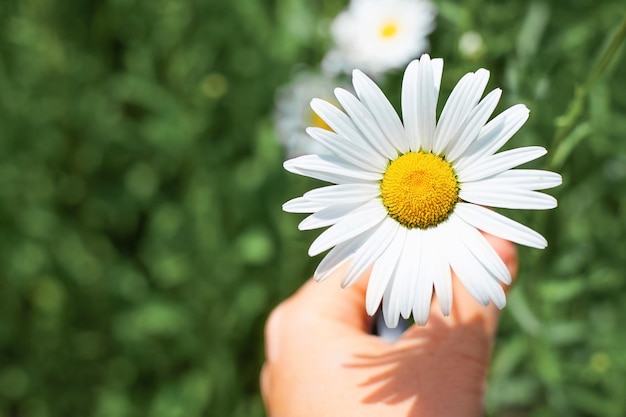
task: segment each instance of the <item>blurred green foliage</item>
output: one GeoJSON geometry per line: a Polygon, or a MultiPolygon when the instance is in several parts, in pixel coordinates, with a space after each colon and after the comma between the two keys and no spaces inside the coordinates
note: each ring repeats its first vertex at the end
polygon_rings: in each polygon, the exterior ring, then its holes
{"type": "MultiPolygon", "coordinates": [[[[270,309],[304,282],[316,262],[305,255],[314,233],[297,233],[298,216],[281,213],[280,204],[312,186],[308,180],[282,172],[283,151],[275,139],[271,116],[276,88],[289,81],[296,63],[316,67],[328,46],[327,26],[346,1],[266,0],[153,0],[9,0],[0,2],[0,417],[83,416],[264,416],[257,380],[263,357],[263,323],[270,309]]],[[[546,251],[521,250],[521,272],[504,313],[494,355],[487,401],[490,416],[626,416],[626,331],[626,207],[626,81],[622,48],[591,91],[578,119],[551,164],[564,175],[564,185],[555,191],[561,206],[550,213],[510,213],[545,234],[551,245],[546,251]]],[[[505,89],[500,110],[521,101],[531,109],[531,119],[512,142],[512,146],[536,144],[550,147],[561,118],[624,14],[622,0],[599,2],[592,0],[516,2],[437,0],[439,26],[431,37],[431,55],[446,58],[442,92],[447,95],[460,75],[481,66],[492,70],[491,86],[505,89]],[[459,38],[468,31],[478,32],[485,44],[470,56],[459,51],[459,38]]],[[[385,88],[397,103],[401,76],[399,72],[386,79],[385,88]]]]}

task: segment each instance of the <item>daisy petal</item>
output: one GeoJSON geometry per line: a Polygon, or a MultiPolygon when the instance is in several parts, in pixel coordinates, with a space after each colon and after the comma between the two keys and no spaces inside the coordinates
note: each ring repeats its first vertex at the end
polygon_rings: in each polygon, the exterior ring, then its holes
{"type": "Polygon", "coordinates": [[[420,267],[423,242],[423,231],[419,229],[412,229],[408,231],[400,262],[398,266],[397,275],[397,282],[395,282],[391,294],[391,301],[397,304],[401,316],[406,319],[410,316],[413,307],[417,289],[417,283],[420,278],[420,267]]]}
{"type": "Polygon", "coordinates": [[[450,264],[457,277],[463,285],[478,302],[484,306],[489,305],[489,296],[479,281],[483,278],[479,272],[482,267],[474,258],[472,254],[460,243],[457,242],[450,245],[450,264]]]}
{"type": "Polygon", "coordinates": [[[381,155],[388,159],[393,159],[397,157],[398,150],[388,141],[368,109],[355,97],[349,92],[341,88],[337,88],[334,93],[339,102],[354,122],[356,126],[372,147],[381,155]]]}
{"type": "Polygon", "coordinates": [[[304,155],[284,162],[283,166],[288,171],[297,174],[337,184],[354,183],[369,183],[380,180],[383,174],[365,171],[342,160],[342,159],[332,155],[304,155]]]}
{"type": "Polygon", "coordinates": [[[397,229],[396,234],[392,241],[375,263],[368,283],[366,297],[366,308],[369,315],[375,314],[381,302],[386,289],[400,257],[406,236],[406,228],[401,227],[397,229]]]}
{"type": "Polygon", "coordinates": [[[413,314],[416,324],[422,326],[427,323],[430,311],[430,307],[432,302],[433,286],[432,278],[433,278],[431,269],[432,263],[424,262],[421,267],[426,267],[417,283],[417,287],[413,307],[413,314]]]}
{"type": "Polygon", "coordinates": [[[388,160],[380,155],[369,147],[364,147],[356,143],[352,143],[346,140],[341,136],[326,129],[314,127],[310,127],[306,129],[306,133],[324,147],[340,158],[367,171],[383,173],[387,165],[388,160]]]}
{"type": "Polygon", "coordinates": [[[439,58],[431,59],[431,63],[434,81],[434,85],[437,97],[438,96],[442,77],[443,69],[443,59],[439,58]]]}
{"type": "Polygon", "coordinates": [[[476,161],[462,170],[455,166],[454,167],[461,183],[472,182],[495,175],[525,163],[536,159],[546,154],[547,151],[543,148],[538,146],[532,146],[508,150],[486,158],[482,158],[476,161]]]}
{"type": "Polygon", "coordinates": [[[342,137],[348,142],[365,147],[369,146],[352,121],[348,116],[335,106],[324,100],[315,98],[311,101],[310,105],[314,112],[331,127],[334,132],[342,137]]]}
{"type": "Polygon", "coordinates": [[[374,232],[370,239],[357,250],[348,269],[345,274],[341,283],[343,289],[351,285],[366,272],[369,267],[376,261],[387,248],[395,236],[400,226],[396,221],[390,218],[385,218],[374,232]]]}
{"type": "Polygon", "coordinates": [[[463,221],[461,217],[453,213],[449,221],[454,222],[454,226],[457,230],[462,242],[467,248],[491,274],[506,284],[510,284],[512,280],[510,272],[498,254],[479,231],[474,227],[463,221]]]}
{"type": "Polygon", "coordinates": [[[329,204],[317,201],[311,201],[303,197],[297,197],[283,204],[282,209],[287,212],[296,213],[313,213],[319,210],[326,208],[329,204]]]}
{"type": "Polygon", "coordinates": [[[465,201],[479,205],[501,208],[539,210],[556,208],[557,204],[557,200],[553,197],[543,193],[521,189],[514,189],[502,186],[486,187],[482,187],[476,183],[464,184],[459,195],[465,201]]]}
{"type": "Polygon", "coordinates": [[[404,128],[394,108],[384,94],[376,84],[362,72],[358,70],[353,70],[353,84],[356,92],[360,100],[369,110],[375,118],[389,142],[393,144],[398,151],[403,153],[409,151],[409,145],[405,133],[404,128]]]}
{"type": "Polygon", "coordinates": [[[316,269],[313,276],[314,280],[319,282],[322,281],[328,277],[353,256],[356,251],[362,245],[371,237],[373,231],[369,230],[351,240],[337,245],[324,257],[316,269]]]}
{"type": "Polygon", "coordinates": [[[351,215],[346,217],[320,234],[310,246],[309,251],[309,256],[315,256],[325,251],[338,244],[353,238],[375,226],[383,220],[387,216],[387,212],[379,200],[372,200],[352,212],[351,215]]]}
{"type": "Polygon", "coordinates": [[[494,280],[489,280],[491,281],[487,281],[489,286],[490,293],[490,297],[496,307],[501,310],[506,306],[506,295],[503,288],[498,282],[494,280]]]}
{"type": "Polygon", "coordinates": [[[535,248],[542,249],[547,246],[547,241],[540,234],[529,228],[507,217],[486,208],[472,204],[460,202],[456,205],[454,213],[472,226],[489,234],[523,245],[535,248]]]}
{"type": "Polygon", "coordinates": [[[402,84],[402,95],[401,100],[403,120],[404,126],[409,144],[410,151],[419,151],[421,145],[419,140],[418,123],[418,119],[416,116],[418,113],[418,104],[419,100],[418,96],[419,70],[420,61],[414,59],[408,66],[404,74],[402,84]]]}
{"type": "Polygon", "coordinates": [[[449,145],[450,150],[446,155],[447,160],[454,161],[459,158],[476,139],[479,133],[495,109],[503,92],[499,89],[495,89],[484,98],[476,107],[473,113],[468,119],[464,128],[457,141],[449,145]]]}
{"type": "Polygon", "coordinates": [[[458,123],[455,119],[462,117],[462,100],[459,98],[467,95],[474,77],[474,73],[468,73],[459,80],[446,102],[438,121],[436,130],[435,139],[433,146],[433,152],[440,155],[445,149],[450,140],[455,128],[458,123]]]}
{"type": "Polygon", "coordinates": [[[427,323],[428,318],[432,301],[433,287],[433,282],[439,272],[437,268],[437,262],[432,262],[439,257],[432,249],[432,245],[426,243],[432,241],[432,235],[437,234],[433,229],[424,231],[423,241],[421,255],[420,269],[419,274],[416,278],[416,291],[414,296],[412,309],[415,322],[421,326],[427,323]]]}
{"type": "MultiPolygon", "coordinates": [[[[461,282],[477,301],[486,307],[491,299],[498,308],[503,308],[506,303],[506,299],[502,288],[498,282],[476,257],[468,247],[470,243],[462,241],[462,238],[450,242],[452,247],[450,262],[452,268],[461,282]]],[[[454,226],[448,229],[455,230],[454,226]]]]}
{"type": "Polygon", "coordinates": [[[418,83],[417,124],[420,144],[425,152],[431,152],[435,135],[436,122],[437,92],[434,87],[434,78],[432,65],[429,56],[425,54],[422,56],[418,70],[418,83]]]}
{"type": "Polygon", "coordinates": [[[298,226],[298,230],[310,230],[330,226],[335,224],[342,220],[346,216],[350,214],[350,213],[363,205],[362,203],[354,203],[350,204],[333,205],[320,210],[312,214],[303,220],[298,226]]]}
{"type": "Polygon", "coordinates": [[[302,196],[307,200],[332,204],[346,204],[364,202],[376,197],[380,194],[380,186],[376,184],[341,184],[322,187],[307,192],[302,196]]]}
{"type": "Polygon", "coordinates": [[[426,251],[424,254],[425,259],[431,259],[432,263],[433,285],[441,311],[444,316],[448,316],[451,312],[453,296],[452,295],[452,277],[449,262],[445,256],[447,249],[445,242],[441,242],[439,238],[439,233],[431,233],[432,244],[425,245],[426,251]]]}
{"type": "Polygon", "coordinates": [[[471,183],[488,189],[491,187],[518,188],[528,190],[542,190],[552,188],[562,184],[562,179],[561,175],[550,171],[527,169],[516,169],[506,171],[491,177],[471,183]]]}
{"type": "Polygon", "coordinates": [[[461,170],[483,157],[492,155],[500,149],[523,125],[527,121],[529,114],[529,110],[523,104],[518,104],[504,111],[493,119],[483,127],[477,139],[455,163],[458,170],[461,170]]]}
{"type": "Polygon", "coordinates": [[[433,151],[437,154],[448,151],[448,146],[458,135],[465,122],[482,95],[489,79],[489,72],[483,69],[479,69],[476,73],[470,73],[464,76],[457,84],[453,90],[444,107],[438,122],[433,147],[433,151]]]}
{"type": "Polygon", "coordinates": [[[405,260],[399,257],[398,262],[392,273],[388,284],[385,290],[382,301],[382,306],[383,316],[386,326],[390,328],[396,328],[398,324],[400,316],[400,304],[392,298],[392,291],[397,285],[399,264],[405,260]]]}

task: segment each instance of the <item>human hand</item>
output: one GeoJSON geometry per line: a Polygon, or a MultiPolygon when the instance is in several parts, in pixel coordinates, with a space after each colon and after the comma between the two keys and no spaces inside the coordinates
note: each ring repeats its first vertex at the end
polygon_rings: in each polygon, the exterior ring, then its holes
{"type": "MultiPolygon", "coordinates": [[[[268,415],[272,417],[303,417],[368,416],[473,417],[482,415],[486,378],[493,338],[497,325],[499,310],[494,306],[482,307],[457,280],[453,280],[453,308],[449,317],[443,317],[436,306],[432,309],[427,326],[412,326],[394,344],[371,334],[372,318],[365,313],[365,297],[368,279],[364,276],[349,289],[341,289],[338,282],[342,274],[342,269],[322,283],[308,282],[294,295],[279,305],[272,313],[266,324],[266,361],[261,372],[261,388],[268,415]]],[[[511,242],[485,235],[514,276],[517,269],[517,256],[515,247],[511,242]]]]}

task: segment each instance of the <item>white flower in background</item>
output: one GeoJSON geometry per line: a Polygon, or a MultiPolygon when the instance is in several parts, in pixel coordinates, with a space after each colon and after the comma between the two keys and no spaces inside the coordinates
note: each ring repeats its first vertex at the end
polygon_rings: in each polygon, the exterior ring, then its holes
{"type": "Polygon", "coordinates": [[[476,59],[484,52],[484,47],[485,47],[482,36],[477,32],[471,31],[466,32],[460,37],[458,46],[459,50],[464,57],[476,59]]]}
{"type": "Polygon", "coordinates": [[[324,59],[323,66],[328,73],[349,72],[354,68],[358,68],[373,75],[378,75],[392,69],[401,68],[427,50],[429,45],[427,37],[433,30],[436,11],[433,5],[426,0],[352,0],[347,9],[332,22],[331,31],[335,46],[324,59]]]}
{"type": "Polygon", "coordinates": [[[561,175],[543,170],[513,168],[545,155],[546,149],[535,146],[519,148],[496,153],[527,120],[529,111],[523,104],[514,105],[487,123],[499,100],[502,90],[495,89],[481,99],[490,74],[484,69],[465,75],[454,88],[437,122],[435,115],[444,61],[424,55],[406,68],[402,88],[402,122],[390,103],[375,83],[357,69],[353,74],[353,84],[358,98],[343,89],[335,89],[335,95],[345,112],[322,100],[314,99],[310,105],[332,129],[308,128],[307,133],[327,149],[329,155],[306,155],[284,162],[287,171],[336,184],[313,190],[284,204],[284,211],[312,214],[300,223],[299,228],[305,230],[330,226],[310,246],[309,255],[314,256],[332,248],[318,266],[313,278],[323,280],[344,263],[350,261],[341,285],[349,286],[373,266],[366,296],[367,313],[373,314],[381,304],[388,327],[396,327],[400,316],[407,318],[412,314],[419,325],[427,322],[434,289],[444,316],[450,314],[452,299],[451,269],[475,298],[485,306],[491,301],[500,309],[506,304],[505,295],[500,283],[510,284],[511,277],[504,263],[478,230],[530,247],[543,248],[548,244],[539,233],[483,206],[517,209],[547,209],[557,207],[554,197],[536,191],[561,185],[561,175]]]}
{"type": "Polygon", "coordinates": [[[316,97],[324,99],[336,104],[333,94],[333,90],[336,84],[328,78],[314,73],[302,73],[290,83],[280,88],[277,93],[274,117],[277,134],[284,147],[287,158],[312,153],[324,153],[325,149],[317,142],[311,139],[305,132],[306,127],[310,126],[329,129],[328,125],[310,108],[310,100],[316,97]]]}

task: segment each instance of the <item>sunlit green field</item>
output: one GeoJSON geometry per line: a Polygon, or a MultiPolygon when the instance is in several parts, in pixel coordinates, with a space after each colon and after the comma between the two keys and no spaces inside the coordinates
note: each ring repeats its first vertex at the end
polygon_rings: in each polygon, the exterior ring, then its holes
{"type": "MultiPolygon", "coordinates": [[[[321,256],[310,260],[306,250],[317,232],[298,232],[297,225],[304,216],[282,213],[281,204],[317,184],[282,170],[285,154],[274,127],[275,92],[303,70],[316,71],[330,44],[328,24],[348,3],[340,0],[151,0],[3,0],[0,4],[0,417],[42,417],[51,416],[252,417],[265,415],[258,388],[258,375],[263,359],[263,324],[270,310],[307,280],[321,256]]],[[[626,8],[622,0],[466,1],[433,0],[438,10],[437,27],[430,37],[430,55],[445,58],[441,96],[446,97],[462,74],[483,67],[492,71],[488,89],[504,89],[496,114],[518,102],[529,106],[531,118],[507,146],[541,145],[550,154],[529,165],[562,173],[563,185],[548,192],[559,199],[559,208],[550,211],[505,213],[541,232],[550,241],[546,250],[520,248],[520,272],[503,313],[490,373],[486,415],[494,417],[549,416],[626,416],[626,58],[618,40],[624,37],[626,8]],[[468,31],[478,33],[483,45],[469,54],[459,42],[468,31]]],[[[382,78],[381,85],[399,109],[401,69],[382,78]]]]}

